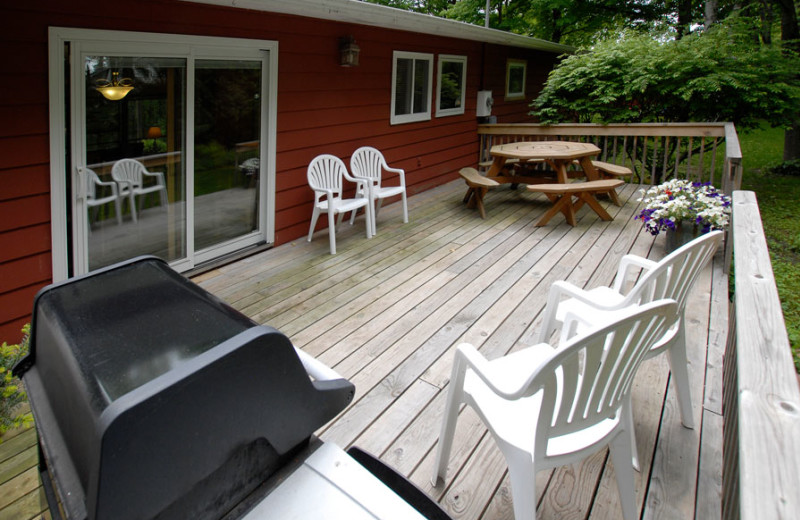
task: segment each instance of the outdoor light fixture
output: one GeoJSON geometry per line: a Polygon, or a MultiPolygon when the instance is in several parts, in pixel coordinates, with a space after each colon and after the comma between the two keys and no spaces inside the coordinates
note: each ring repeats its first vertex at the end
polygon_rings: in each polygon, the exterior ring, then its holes
{"type": "Polygon", "coordinates": [[[359,59],[360,47],[355,42],[354,38],[352,36],[348,36],[340,40],[340,65],[344,67],[351,67],[359,65],[359,59]]]}
{"type": "Polygon", "coordinates": [[[117,101],[122,99],[134,88],[132,80],[128,78],[119,79],[119,72],[112,72],[112,80],[110,81],[102,79],[97,80],[95,88],[98,91],[107,99],[113,101],[117,101]]]}

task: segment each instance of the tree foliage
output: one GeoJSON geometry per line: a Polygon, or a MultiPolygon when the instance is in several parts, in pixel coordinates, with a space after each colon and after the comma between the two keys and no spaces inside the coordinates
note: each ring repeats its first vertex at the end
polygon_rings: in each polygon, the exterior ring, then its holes
{"type": "Polygon", "coordinates": [[[788,122],[800,106],[800,83],[797,76],[800,65],[797,55],[775,45],[759,45],[749,29],[751,24],[728,23],[717,25],[704,32],[665,42],[658,41],[646,35],[628,33],[622,40],[609,40],[565,58],[551,74],[544,89],[533,105],[533,112],[542,122],[551,123],[568,121],[601,123],[631,122],[732,121],[740,128],[753,128],[761,120],[788,122]]]}

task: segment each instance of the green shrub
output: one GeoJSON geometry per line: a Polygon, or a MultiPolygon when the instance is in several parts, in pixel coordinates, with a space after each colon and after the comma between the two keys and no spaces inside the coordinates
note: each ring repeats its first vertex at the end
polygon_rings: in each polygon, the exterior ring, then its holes
{"type": "Polygon", "coordinates": [[[786,161],[776,166],[774,166],[769,169],[769,173],[778,175],[793,176],[800,176],[800,160],[795,159],[786,161]]]}
{"type": "Polygon", "coordinates": [[[22,329],[23,337],[21,343],[9,345],[5,341],[0,348],[0,435],[13,428],[29,425],[32,421],[31,414],[22,412],[22,404],[28,400],[21,381],[12,374],[12,369],[18,361],[28,354],[29,346],[30,325],[28,324],[22,329]]]}

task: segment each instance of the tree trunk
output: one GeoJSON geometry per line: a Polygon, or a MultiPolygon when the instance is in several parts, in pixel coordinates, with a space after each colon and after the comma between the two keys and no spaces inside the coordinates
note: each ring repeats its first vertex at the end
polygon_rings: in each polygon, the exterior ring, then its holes
{"type": "Polygon", "coordinates": [[[717,22],[718,0],[706,0],[704,6],[704,23],[706,30],[712,25],[717,22]]]}
{"type": "Polygon", "coordinates": [[[685,35],[689,33],[692,22],[692,4],[691,0],[679,0],[677,3],[677,13],[676,40],[680,39],[685,35]]]}
{"type": "MultiPolygon", "coordinates": [[[[794,0],[776,0],[781,12],[781,38],[786,47],[796,52],[800,51],[800,30],[798,26],[797,12],[794,0]]],[[[783,157],[784,161],[793,160],[800,158],[800,114],[795,114],[791,128],[785,131],[784,140],[784,152],[783,157]]]]}

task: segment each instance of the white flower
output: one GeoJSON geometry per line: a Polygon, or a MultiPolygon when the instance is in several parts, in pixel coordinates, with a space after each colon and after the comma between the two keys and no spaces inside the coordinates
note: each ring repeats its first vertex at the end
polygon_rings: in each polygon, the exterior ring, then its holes
{"type": "Polygon", "coordinates": [[[643,195],[639,200],[645,203],[645,207],[636,218],[640,218],[644,221],[646,229],[655,236],[662,230],[675,229],[677,223],[683,221],[690,221],[701,227],[704,233],[713,229],[723,229],[728,225],[730,209],[730,199],[719,192],[708,183],[695,183],[685,180],[674,179],[642,191],[643,195]]]}

